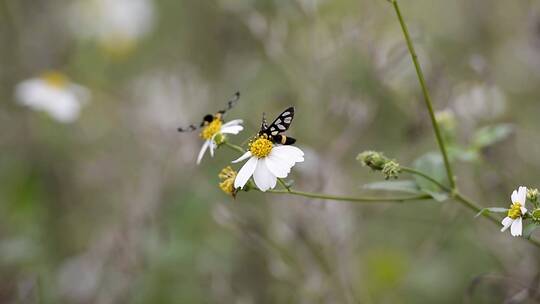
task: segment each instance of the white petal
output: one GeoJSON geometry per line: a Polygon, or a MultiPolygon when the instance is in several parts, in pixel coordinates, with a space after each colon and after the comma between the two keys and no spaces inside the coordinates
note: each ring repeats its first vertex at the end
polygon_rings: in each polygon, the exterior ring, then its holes
{"type": "Polygon", "coordinates": [[[511,202],[514,203],[514,202],[518,202],[518,192],[515,190],[514,190],[511,195],[511,202]]]}
{"type": "Polygon", "coordinates": [[[217,146],[214,141],[213,138],[214,138],[213,136],[211,140],[209,140],[210,144],[209,143],[210,150],[210,154],[212,158],[214,155],[214,151],[217,147],[217,146]]]}
{"type": "Polygon", "coordinates": [[[226,127],[239,125],[243,123],[243,120],[241,119],[235,119],[237,120],[233,120],[226,123],[222,125],[222,128],[225,128],[226,127]]]}
{"type": "Polygon", "coordinates": [[[248,151],[245,153],[239,158],[231,162],[233,163],[237,163],[246,159],[252,156],[250,151],[248,151]]]}
{"type": "Polygon", "coordinates": [[[518,202],[523,206],[525,205],[526,201],[527,188],[523,186],[520,186],[518,190],[518,202]]]}
{"type": "Polygon", "coordinates": [[[287,164],[288,168],[294,166],[295,162],[296,162],[294,157],[289,156],[289,154],[285,153],[283,153],[283,150],[278,149],[277,151],[275,146],[271,151],[269,155],[266,157],[269,157],[279,162],[287,164]]]}
{"type": "Polygon", "coordinates": [[[220,131],[221,133],[228,134],[237,134],[241,131],[243,130],[243,126],[228,126],[226,127],[222,127],[220,131]]]}
{"type": "Polygon", "coordinates": [[[300,149],[293,146],[288,146],[283,145],[285,146],[278,146],[273,148],[272,151],[275,155],[279,157],[288,159],[295,162],[301,162],[305,161],[303,156],[304,154],[300,149]]]}
{"type": "Polygon", "coordinates": [[[208,140],[204,142],[203,146],[202,146],[197,158],[197,164],[201,164],[200,163],[204,154],[208,147],[210,143],[208,140]]]}
{"type": "Polygon", "coordinates": [[[254,179],[255,183],[260,190],[264,192],[265,191],[271,188],[275,187],[277,181],[277,177],[271,173],[268,169],[264,160],[265,159],[260,159],[257,164],[257,166],[253,174],[254,179]]]}
{"type": "Polygon", "coordinates": [[[527,211],[528,210],[524,207],[519,208],[521,209],[522,215],[524,215],[527,211]]]}
{"type": "Polygon", "coordinates": [[[282,160],[271,155],[268,155],[264,160],[265,163],[269,171],[274,175],[279,178],[284,178],[289,174],[291,166],[288,162],[282,160]]]}
{"type": "Polygon", "coordinates": [[[253,174],[257,166],[258,161],[256,157],[252,157],[245,163],[238,173],[236,179],[235,177],[234,186],[236,188],[243,188],[249,179],[253,174]]]}
{"type": "Polygon", "coordinates": [[[304,155],[304,152],[300,149],[294,146],[288,145],[281,145],[274,148],[275,150],[286,152],[286,153],[295,155],[302,156],[304,155]]]}
{"type": "Polygon", "coordinates": [[[501,232],[503,232],[509,228],[513,221],[510,217],[506,217],[502,220],[501,224],[502,222],[503,228],[502,227],[501,232]]]}
{"type": "Polygon", "coordinates": [[[522,219],[523,218],[519,217],[518,218],[514,220],[511,226],[511,235],[514,236],[521,236],[522,234],[522,219]]]}

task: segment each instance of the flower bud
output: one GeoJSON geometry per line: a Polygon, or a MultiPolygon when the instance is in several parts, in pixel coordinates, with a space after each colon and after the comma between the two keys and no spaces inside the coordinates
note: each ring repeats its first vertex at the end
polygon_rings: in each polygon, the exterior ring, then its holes
{"type": "Polygon", "coordinates": [[[228,166],[221,170],[221,171],[218,175],[218,177],[222,180],[219,184],[220,189],[227,194],[231,195],[231,196],[235,197],[238,190],[234,188],[234,181],[237,175],[237,172],[233,170],[231,166],[228,166]]]}
{"type": "Polygon", "coordinates": [[[357,160],[361,162],[363,166],[368,166],[373,170],[380,171],[384,174],[386,179],[397,178],[401,170],[400,166],[397,162],[386,157],[380,152],[372,151],[366,151],[361,153],[357,156],[357,160]]]}
{"type": "Polygon", "coordinates": [[[385,164],[384,165],[382,169],[382,173],[385,175],[385,179],[388,179],[393,178],[397,179],[399,174],[401,171],[400,165],[396,162],[392,160],[390,161],[389,161],[385,164]]]}
{"type": "Polygon", "coordinates": [[[535,188],[528,188],[527,191],[527,199],[531,202],[536,203],[538,200],[539,194],[539,190],[535,188]]]}
{"type": "Polygon", "coordinates": [[[536,222],[540,222],[540,208],[537,208],[533,210],[531,214],[532,214],[532,219],[536,222]]]}
{"type": "Polygon", "coordinates": [[[456,121],[455,114],[450,110],[442,110],[444,111],[439,111],[435,113],[435,117],[437,122],[441,128],[453,133],[456,127],[456,121]]]}
{"type": "Polygon", "coordinates": [[[367,166],[374,170],[378,170],[376,171],[382,170],[385,164],[391,160],[387,158],[382,154],[382,153],[374,151],[365,151],[357,155],[356,159],[361,162],[363,166],[367,166]]]}

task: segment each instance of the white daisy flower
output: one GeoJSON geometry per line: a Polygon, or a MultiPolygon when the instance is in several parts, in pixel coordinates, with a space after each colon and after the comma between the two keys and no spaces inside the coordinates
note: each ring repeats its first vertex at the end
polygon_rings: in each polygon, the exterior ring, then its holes
{"type": "Polygon", "coordinates": [[[223,139],[223,134],[237,134],[243,130],[243,126],[240,125],[244,122],[240,119],[232,120],[224,124],[221,118],[221,114],[214,117],[212,122],[206,124],[202,131],[200,135],[205,141],[198,155],[197,160],[197,164],[201,164],[200,163],[207,149],[210,148],[210,154],[213,158],[214,150],[223,139]]]}
{"type": "Polygon", "coordinates": [[[502,221],[503,228],[500,231],[504,231],[511,227],[511,236],[522,236],[522,217],[526,214],[527,210],[525,207],[527,191],[527,187],[520,186],[518,190],[514,190],[511,196],[512,204],[508,212],[507,216],[502,221]]]}
{"type": "Polygon", "coordinates": [[[89,90],[79,85],[70,82],[66,76],[58,72],[48,72],[39,77],[30,79],[23,81],[16,86],[15,92],[15,96],[18,102],[35,110],[44,111],[59,122],[68,123],[75,121],[79,116],[82,105],[87,102],[90,96],[89,90]]]}
{"type": "Polygon", "coordinates": [[[304,152],[295,146],[287,145],[275,145],[264,135],[254,140],[249,147],[249,151],[233,162],[233,164],[250,158],[239,171],[234,183],[234,188],[243,188],[252,175],[258,188],[263,192],[276,186],[277,178],[285,178],[289,173],[295,162],[304,162],[304,152]]]}
{"type": "Polygon", "coordinates": [[[153,0],[81,0],[73,2],[70,13],[70,21],[72,30],[80,37],[94,39],[107,51],[114,55],[122,55],[126,54],[133,49],[138,40],[152,30],[155,22],[155,10],[153,0]]]}

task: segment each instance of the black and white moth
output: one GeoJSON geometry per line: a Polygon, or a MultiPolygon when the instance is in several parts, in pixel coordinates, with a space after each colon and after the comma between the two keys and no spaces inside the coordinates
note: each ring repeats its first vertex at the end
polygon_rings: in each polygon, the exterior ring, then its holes
{"type": "Polygon", "coordinates": [[[268,126],[264,112],[262,121],[261,128],[258,134],[260,136],[266,135],[272,142],[284,145],[290,145],[295,143],[297,139],[283,135],[284,132],[287,131],[291,124],[294,117],[295,108],[291,106],[283,111],[269,126],[268,126]]]}

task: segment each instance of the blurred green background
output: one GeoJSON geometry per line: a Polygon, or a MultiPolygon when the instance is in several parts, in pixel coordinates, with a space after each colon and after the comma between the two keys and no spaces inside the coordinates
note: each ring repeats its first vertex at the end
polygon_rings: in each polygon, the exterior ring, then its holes
{"type": "MultiPolygon", "coordinates": [[[[175,128],[199,121],[203,115],[220,109],[237,89],[243,95],[227,119],[244,118],[246,130],[231,140],[240,144],[257,131],[263,110],[271,117],[290,104],[298,111],[289,133],[306,153],[306,161],[294,168],[291,177],[300,190],[351,195],[369,193],[361,185],[383,179],[354,161],[358,151],[381,150],[404,165],[437,148],[413,68],[392,6],[385,0],[229,0],[211,1],[189,0],[122,1],[129,8],[108,8],[115,0],[64,1],[0,0],[0,303],[504,303],[537,303],[539,284],[539,250],[505,232],[452,201],[366,204],[324,201],[254,192],[240,193],[236,201],[219,191],[217,173],[238,155],[224,148],[198,166],[194,163],[202,142],[197,133],[179,134],[175,128]],[[45,114],[19,105],[14,96],[15,85],[48,70],[61,71],[93,94],[75,123],[61,124],[45,114]],[[129,25],[141,24],[127,43],[121,39],[103,40],[101,36],[88,34],[93,27],[109,25],[100,18],[119,18],[129,25]],[[92,5],[99,5],[102,11],[90,14],[92,5]],[[129,9],[136,2],[140,10],[129,9]]],[[[461,190],[486,206],[507,207],[511,191],[519,185],[538,186],[540,155],[539,129],[540,63],[540,3],[536,1],[440,0],[410,0],[401,2],[437,110],[446,110],[451,118],[449,140],[456,146],[470,147],[478,128],[503,123],[510,124],[512,132],[489,145],[468,149],[471,155],[454,160],[461,190]]]]}

